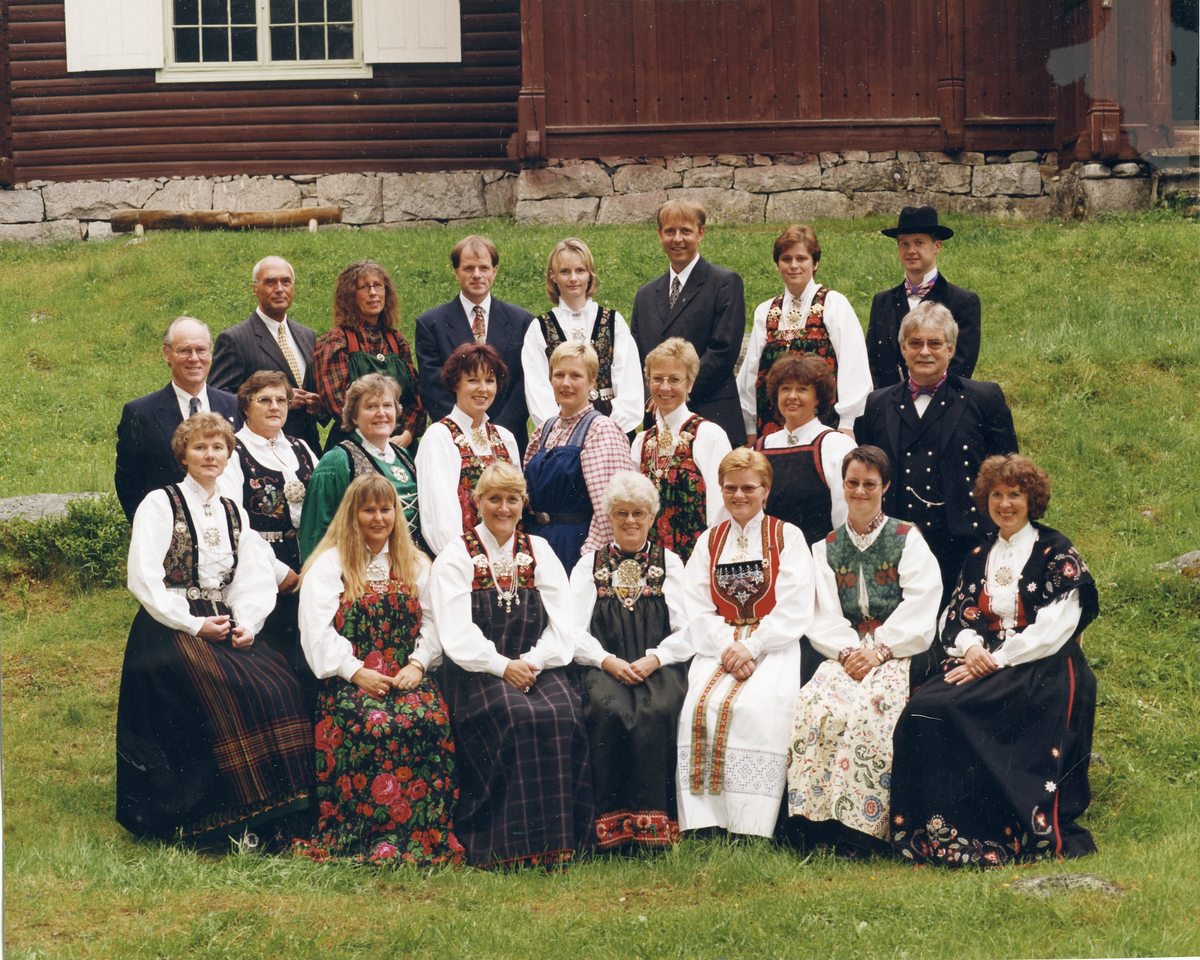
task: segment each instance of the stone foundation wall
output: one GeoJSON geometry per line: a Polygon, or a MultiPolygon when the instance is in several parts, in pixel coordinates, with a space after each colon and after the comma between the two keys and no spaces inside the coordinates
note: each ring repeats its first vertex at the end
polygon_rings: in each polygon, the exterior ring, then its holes
{"type": "Polygon", "coordinates": [[[897,214],[904,205],[933,205],[941,212],[977,214],[1005,219],[1044,220],[1105,212],[1142,210],[1173,196],[1199,197],[1196,159],[1185,150],[1112,165],[1092,163],[1059,170],[1057,154],[1022,151],[1007,154],[850,151],[809,155],[740,155],[564,160],[516,172],[496,170],[436,173],[307,175],[50,182],[33,181],[0,191],[0,240],[51,242],[64,239],[105,240],[113,235],[108,221],[112,211],[134,209],[269,211],[340,204],[345,226],[387,228],[453,223],[491,217],[510,217],[520,225],[650,224],[661,202],[680,196],[702,202],[713,223],[753,224],[897,214]]]}

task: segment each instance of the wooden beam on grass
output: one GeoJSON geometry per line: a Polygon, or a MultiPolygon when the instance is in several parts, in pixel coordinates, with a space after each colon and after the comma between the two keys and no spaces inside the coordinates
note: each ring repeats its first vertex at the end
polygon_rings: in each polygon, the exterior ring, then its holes
{"type": "Polygon", "coordinates": [[[243,212],[219,211],[136,210],[115,211],[109,221],[114,232],[133,232],[139,223],[145,230],[203,230],[293,227],[306,227],[314,220],[319,224],[342,223],[342,210],[340,206],[324,206],[291,210],[243,212]]]}

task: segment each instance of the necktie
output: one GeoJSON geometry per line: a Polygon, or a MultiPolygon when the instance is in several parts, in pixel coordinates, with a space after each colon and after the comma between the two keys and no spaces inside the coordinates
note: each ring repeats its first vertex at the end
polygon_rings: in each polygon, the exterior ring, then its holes
{"type": "Polygon", "coordinates": [[[482,305],[475,305],[473,313],[472,332],[476,343],[481,345],[486,343],[486,331],[484,321],[484,313],[482,305]]]}
{"type": "Polygon", "coordinates": [[[678,275],[674,276],[669,296],[669,308],[673,310],[681,290],[681,285],[678,275]]]}
{"type": "Polygon", "coordinates": [[[297,360],[287,340],[284,323],[282,321],[278,326],[278,344],[291,372],[296,387],[302,386],[302,378],[297,360]]]}
{"type": "Polygon", "coordinates": [[[907,297],[923,299],[931,289],[936,279],[936,275],[934,278],[924,282],[914,288],[906,276],[904,283],[907,297]]]}
{"type": "Polygon", "coordinates": [[[200,402],[198,398],[193,396],[189,401],[188,414],[189,419],[200,412],[200,402]]]}

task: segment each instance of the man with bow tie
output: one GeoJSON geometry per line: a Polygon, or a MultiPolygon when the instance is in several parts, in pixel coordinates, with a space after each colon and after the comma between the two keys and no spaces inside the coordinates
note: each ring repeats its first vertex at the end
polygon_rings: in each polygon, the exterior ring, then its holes
{"type": "Polygon", "coordinates": [[[906,315],[921,302],[941,303],[950,311],[958,327],[958,343],[949,367],[950,374],[970,379],[978,360],[981,324],[980,300],[974,292],[947,282],[938,269],[936,262],[944,241],[955,235],[953,229],[939,224],[937,211],[931,206],[905,207],[900,213],[897,227],[880,231],[883,235],[897,240],[899,259],[906,277],[899,286],[877,293],[872,303],[866,340],[871,378],[876,389],[902,382],[905,376],[905,365],[898,347],[899,327],[906,315]]]}
{"type": "Polygon", "coordinates": [[[1019,452],[1012,417],[999,384],[971,380],[950,371],[959,331],[951,312],[942,303],[923,302],[906,315],[899,327],[898,346],[907,366],[906,380],[870,393],[864,415],[855,422],[858,442],[883,448],[893,465],[893,480],[883,498],[883,510],[886,514],[918,525],[941,568],[944,604],[954,586],[965,557],[994,528],[988,514],[978,511],[971,494],[979,468],[987,456],[1019,452]]]}

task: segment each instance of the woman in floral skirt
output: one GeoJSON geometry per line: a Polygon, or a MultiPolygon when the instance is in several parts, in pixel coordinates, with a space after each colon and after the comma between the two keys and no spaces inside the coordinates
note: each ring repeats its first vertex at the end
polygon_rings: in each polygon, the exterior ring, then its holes
{"type": "Polygon", "coordinates": [[[441,652],[429,607],[430,563],[413,545],[404,522],[397,522],[397,495],[391,482],[375,473],[353,480],[331,525],[305,567],[300,596],[300,631],[305,654],[316,676],[326,681],[318,698],[315,742],[319,818],[314,840],[300,844],[303,852],[314,859],[343,858],[358,862],[385,863],[458,864],[464,851],[452,832],[455,757],[447,707],[435,682],[426,674],[441,662],[441,652]]]}

